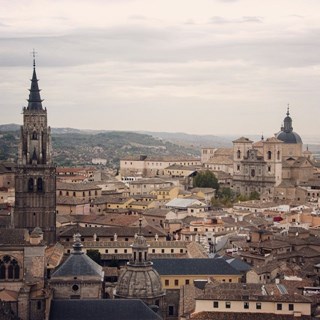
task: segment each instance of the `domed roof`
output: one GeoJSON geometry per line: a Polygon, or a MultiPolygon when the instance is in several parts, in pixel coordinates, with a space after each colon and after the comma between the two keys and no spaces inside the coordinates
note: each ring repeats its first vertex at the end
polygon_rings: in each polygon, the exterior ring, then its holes
{"type": "Polygon", "coordinates": [[[149,261],[147,255],[149,246],[141,233],[141,218],[140,221],[140,232],[136,236],[132,246],[132,257],[120,275],[116,288],[115,295],[118,298],[133,299],[131,298],[152,299],[164,296],[165,294],[162,288],[160,277],[157,271],[152,268],[153,263],[149,261]]]}
{"type": "Polygon", "coordinates": [[[115,296],[122,298],[131,298],[150,299],[160,297],[164,295],[164,291],[162,290],[162,286],[159,274],[153,269],[151,264],[148,266],[136,266],[128,265],[122,273],[117,284],[115,296]]]}
{"type": "Polygon", "coordinates": [[[285,143],[290,144],[302,144],[302,140],[300,136],[295,132],[293,131],[292,122],[292,118],[290,117],[289,108],[290,107],[288,107],[286,116],[284,120],[284,124],[281,128],[281,131],[276,134],[275,137],[285,143]]]}
{"type": "Polygon", "coordinates": [[[302,143],[302,140],[300,136],[295,132],[291,132],[287,133],[287,132],[280,131],[276,136],[276,138],[284,142],[285,143],[291,144],[295,144],[302,143]]]}

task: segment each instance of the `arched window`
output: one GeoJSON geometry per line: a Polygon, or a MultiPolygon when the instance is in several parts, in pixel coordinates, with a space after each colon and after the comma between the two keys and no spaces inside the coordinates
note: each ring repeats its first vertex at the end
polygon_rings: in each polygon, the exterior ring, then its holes
{"type": "Polygon", "coordinates": [[[240,159],[241,157],[241,151],[239,149],[237,152],[237,159],[240,159]]]}
{"type": "Polygon", "coordinates": [[[268,160],[271,160],[272,156],[272,152],[270,150],[269,152],[268,150],[267,155],[268,160]]]}
{"type": "Polygon", "coordinates": [[[0,266],[0,280],[2,280],[6,278],[6,268],[3,262],[2,262],[0,266]]]}
{"type": "Polygon", "coordinates": [[[37,132],[35,131],[33,131],[32,136],[32,140],[37,140],[37,132]]]}
{"type": "Polygon", "coordinates": [[[20,279],[20,267],[17,261],[17,260],[11,258],[10,256],[6,255],[0,261],[0,280],[13,280],[20,279]]]}
{"type": "Polygon", "coordinates": [[[42,192],[43,190],[43,182],[42,178],[38,178],[37,181],[37,190],[38,192],[42,192]]]}
{"type": "Polygon", "coordinates": [[[29,192],[33,192],[34,188],[34,182],[33,178],[29,178],[28,183],[28,190],[29,192]]]}
{"type": "Polygon", "coordinates": [[[251,177],[255,177],[255,169],[251,169],[251,177]]]}
{"type": "Polygon", "coordinates": [[[280,160],[280,151],[277,151],[277,160],[280,160]]]}
{"type": "Polygon", "coordinates": [[[11,263],[8,267],[8,279],[12,279],[10,280],[14,279],[13,273],[14,275],[13,269],[14,269],[12,264],[11,263]]]}

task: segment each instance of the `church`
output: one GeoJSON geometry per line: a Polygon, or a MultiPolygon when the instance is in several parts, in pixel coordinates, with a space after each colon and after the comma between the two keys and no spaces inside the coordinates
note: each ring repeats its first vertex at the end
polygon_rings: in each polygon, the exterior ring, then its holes
{"type": "Polygon", "coordinates": [[[238,194],[249,196],[253,193],[259,193],[261,200],[284,200],[299,201],[303,202],[305,198],[301,189],[300,196],[295,192],[298,187],[303,184],[307,184],[313,177],[314,167],[313,160],[308,151],[303,151],[303,145],[302,140],[299,134],[293,131],[292,120],[288,107],[287,112],[280,130],[275,136],[265,139],[262,136],[260,141],[254,142],[244,136],[233,141],[233,172],[232,189],[238,194]],[[287,188],[293,188],[295,191],[288,192],[287,188]]]}

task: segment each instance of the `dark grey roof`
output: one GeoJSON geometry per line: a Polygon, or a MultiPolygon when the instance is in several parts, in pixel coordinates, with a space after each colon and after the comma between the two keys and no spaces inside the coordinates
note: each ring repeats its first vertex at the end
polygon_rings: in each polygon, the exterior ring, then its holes
{"type": "Polygon", "coordinates": [[[284,142],[284,143],[291,144],[295,144],[302,143],[302,140],[300,136],[295,132],[286,132],[280,131],[280,132],[276,134],[276,138],[284,142]]]}
{"type": "Polygon", "coordinates": [[[104,320],[108,319],[119,320],[161,320],[162,318],[154,312],[145,304],[141,300],[131,299],[126,300],[118,299],[113,300],[107,299],[100,300],[52,300],[49,320],[86,320],[90,319],[95,320],[104,320]]]}
{"type": "Polygon", "coordinates": [[[224,256],[223,259],[227,261],[227,263],[235,269],[239,271],[240,272],[246,272],[250,270],[251,270],[252,267],[248,264],[241,260],[242,259],[226,256],[224,256]]]}
{"type": "Polygon", "coordinates": [[[28,102],[28,110],[35,110],[39,111],[39,110],[43,111],[42,104],[42,100],[40,96],[40,91],[38,85],[38,79],[37,79],[35,67],[34,66],[32,79],[31,81],[31,85],[28,102]]]}
{"type": "Polygon", "coordinates": [[[189,258],[191,259],[154,259],[153,261],[154,265],[153,266],[156,271],[161,275],[240,275],[240,272],[231,266],[223,259],[219,259],[199,258],[195,259],[189,258]]]}
{"type": "Polygon", "coordinates": [[[54,280],[55,278],[62,277],[87,276],[95,276],[98,278],[103,278],[103,274],[102,267],[90,258],[84,253],[72,253],[62,265],[52,274],[51,279],[54,280]]]}
{"type": "Polygon", "coordinates": [[[289,108],[290,107],[288,107],[285,119],[284,120],[284,124],[281,128],[281,130],[280,132],[276,134],[276,138],[279,140],[283,141],[285,143],[292,144],[296,144],[301,143],[302,145],[302,141],[299,135],[293,131],[292,122],[292,118],[290,117],[289,108]]]}

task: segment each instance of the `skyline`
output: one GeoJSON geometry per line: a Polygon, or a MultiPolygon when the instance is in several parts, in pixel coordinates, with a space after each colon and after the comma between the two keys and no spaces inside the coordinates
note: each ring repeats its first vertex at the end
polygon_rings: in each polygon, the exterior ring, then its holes
{"type": "Polygon", "coordinates": [[[186,0],[156,0],[62,1],[14,1],[4,1],[3,8],[6,16],[0,14],[0,65],[2,77],[0,84],[2,123],[22,123],[21,109],[26,106],[32,71],[32,49],[37,50],[36,67],[43,104],[48,110],[48,119],[50,127],[68,127],[82,129],[183,132],[192,134],[233,135],[243,135],[248,134],[270,136],[279,131],[289,103],[294,130],[301,135],[319,135],[316,119],[320,117],[318,81],[320,73],[320,3],[315,0],[291,0],[259,2],[252,0],[186,0]]]}

